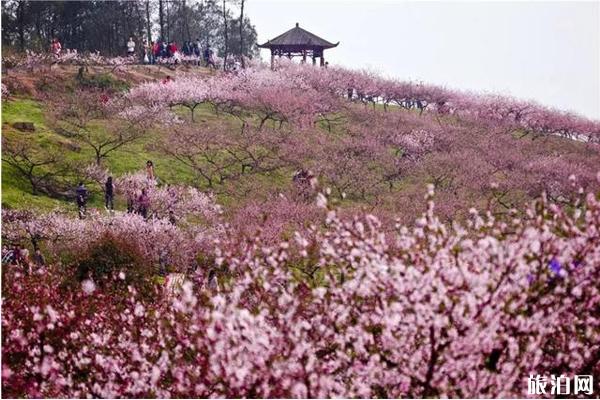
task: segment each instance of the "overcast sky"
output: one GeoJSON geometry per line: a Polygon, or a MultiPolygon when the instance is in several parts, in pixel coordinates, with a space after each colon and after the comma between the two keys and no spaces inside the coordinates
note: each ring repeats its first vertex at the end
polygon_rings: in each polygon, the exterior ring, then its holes
{"type": "MultiPolygon", "coordinates": [[[[297,22],[305,29],[334,43],[340,41],[340,46],[325,51],[325,58],[332,65],[341,65],[353,68],[368,68],[391,77],[440,84],[450,88],[507,94],[524,99],[533,99],[543,104],[573,111],[595,119],[600,119],[600,1],[580,2],[451,2],[347,0],[247,0],[246,12],[257,28],[259,44],[290,29],[297,22]]],[[[268,50],[262,50],[263,60],[269,60],[268,50]]]]}

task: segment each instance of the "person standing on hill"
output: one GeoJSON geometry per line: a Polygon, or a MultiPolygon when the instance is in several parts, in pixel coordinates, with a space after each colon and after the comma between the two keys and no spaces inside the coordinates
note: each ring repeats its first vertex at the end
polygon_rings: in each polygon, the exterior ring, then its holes
{"type": "Polygon", "coordinates": [[[20,264],[22,261],[22,255],[23,250],[20,243],[17,243],[14,248],[13,251],[11,263],[15,265],[20,264]]]}
{"type": "Polygon", "coordinates": [[[151,48],[149,44],[143,47],[143,63],[146,64],[150,64],[150,50],[151,48]]]}
{"type": "Polygon", "coordinates": [[[79,182],[79,184],[76,190],[76,201],[78,206],[79,212],[79,218],[83,219],[84,217],[85,219],[86,209],[86,205],[88,197],[88,192],[83,183],[84,182],[79,182]]]}
{"type": "Polygon", "coordinates": [[[155,50],[157,46],[155,41],[150,41],[149,45],[148,46],[148,51],[150,62],[150,64],[155,64],[156,60],[156,52],[155,50]]]}
{"type": "Polygon", "coordinates": [[[196,65],[200,65],[201,49],[201,44],[200,39],[197,39],[193,46],[193,53],[196,58],[196,65]]]}
{"type": "Polygon", "coordinates": [[[152,46],[151,50],[152,54],[152,58],[151,60],[152,64],[155,64],[156,63],[156,59],[160,57],[160,53],[161,45],[160,41],[156,41],[158,42],[152,42],[152,46]]]}
{"type": "Polygon", "coordinates": [[[173,210],[169,210],[169,215],[168,219],[169,221],[172,225],[176,225],[177,224],[177,220],[176,218],[173,210]]]}
{"type": "Polygon", "coordinates": [[[147,47],[146,53],[148,57],[148,63],[152,65],[153,63],[154,65],[154,58],[155,54],[154,50],[155,44],[153,41],[150,41],[147,47]]]}
{"type": "Polygon", "coordinates": [[[43,267],[47,264],[46,263],[44,256],[42,254],[40,249],[36,249],[34,254],[33,259],[35,266],[39,268],[42,267],[43,267]]]}
{"type": "Polygon", "coordinates": [[[203,52],[203,59],[205,63],[205,66],[208,66],[209,60],[209,45],[207,45],[203,52]]]}
{"type": "Polygon", "coordinates": [[[132,37],[129,37],[129,39],[126,46],[127,46],[127,55],[129,56],[133,56],[135,53],[135,42],[134,42],[132,37]]]}
{"type": "Polygon", "coordinates": [[[146,164],[146,170],[147,178],[150,180],[155,180],[155,177],[153,163],[151,160],[148,160],[146,164]]]}
{"type": "Polygon", "coordinates": [[[169,56],[168,53],[168,45],[166,41],[164,41],[161,43],[160,54],[161,58],[166,58],[169,56]]]}
{"type": "Polygon", "coordinates": [[[134,195],[130,193],[128,193],[127,196],[127,213],[133,213],[135,212],[134,195]]]}
{"type": "Polygon", "coordinates": [[[179,57],[177,45],[176,46],[175,42],[170,42],[168,51],[169,53],[169,58],[173,58],[173,62],[176,64],[178,64],[179,57]]]}
{"type": "Polygon", "coordinates": [[[143,187],[141,194],[138,198],[138,213],[146,219],[148,216],[148,212],[150,205],[150,199],[147,193],[147,189],[143,187]]]}
{"type": "Polygon", "coordinates": [[[207,45],[206,49],[204,51],[204,55],[206,66],[206,67],[210,67],[211,66],[216,69],[216,66],[214,56],[214,52],[210,45],[207,45]]]}
{"type": "Polygon", "coordinates": [[[53,40],[52,38],[50,49],[52,54],[57,58],[59,57],[61,52],[62,48],[60,41],[59,42],[58,38],[54,38],[53,40]]]}
{"type": "Polygon", "coordinates": [[[114,190],[113,179],[111,175],[107,180],[105,184],[105,206],[108,211],[114,211],[114,190]]]}
{"type": "Polygon", "coordinates": [[[186,56],[190,56],[191,54],[191,43],[188,41],[184,41],[184,43],[182,47],[182,53],[186,56]]]}

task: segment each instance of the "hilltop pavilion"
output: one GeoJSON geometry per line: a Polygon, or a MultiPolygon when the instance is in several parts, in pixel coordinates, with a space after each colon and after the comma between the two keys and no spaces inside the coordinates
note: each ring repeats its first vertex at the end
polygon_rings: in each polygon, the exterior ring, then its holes
{"type": "Polygon", "coordinates": [[[325,67],[324,50],[338,46],[339,42],[334,44],[317,36],[312,33],[300,28],[297,22],[295,27],[280,35],[258,46],[260,48],[268,48],[271,52],[271,68],[274,67],[275,56],[286,56],[290,59],[295,56],[301,56],[304,64],[306,61],[307,57],[311,57],[314,65],[316,65],[316,59],[320,56],[320,65],[325,67]]]}

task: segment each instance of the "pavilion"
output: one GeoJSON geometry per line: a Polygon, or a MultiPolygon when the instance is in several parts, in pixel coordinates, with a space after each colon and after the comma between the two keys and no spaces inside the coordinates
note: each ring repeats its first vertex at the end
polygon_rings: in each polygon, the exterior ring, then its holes
{"type": "Polygon", "coordinates": [[[317,36],[312,33],[300,28],[297,22],[295,27],[257,47],[262,48],[268,48],[271,52],[271,68],[274,67],[275,56],[286,56],[290,59],[295,56],[301,56],[304,64],[306,61],[307,57],[311,57],[314,65],[316,65],[316,59],[320,56],[320,65],[325,67],[325,61],[323,53],[325,49],[333,48],[337,46],[339,42],[334,44],[317,36]]]}

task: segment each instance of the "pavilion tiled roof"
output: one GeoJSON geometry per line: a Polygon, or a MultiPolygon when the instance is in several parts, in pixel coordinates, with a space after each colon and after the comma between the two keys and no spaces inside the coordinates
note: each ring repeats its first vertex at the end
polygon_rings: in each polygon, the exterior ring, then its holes
{"type": "Polygon", "coordinates": [[[326,40],[319,37],[312,33],[300,28],[297,22],[295,27],[276,37],[258,46],[260,48],[283,47],[316,47],[326,49],[336,47],[340,42],[334,44],[326,40]]]}

